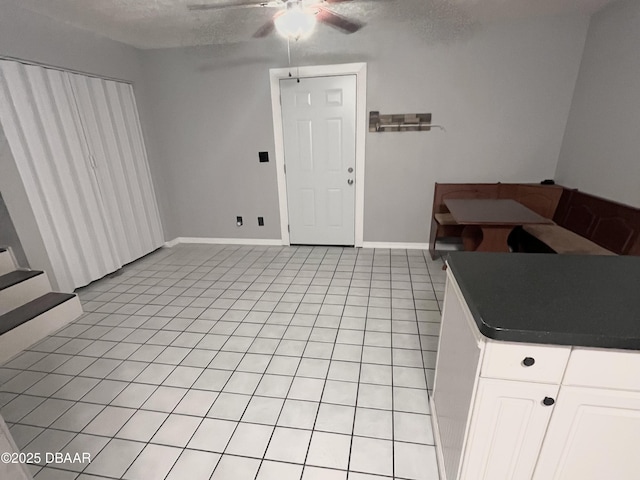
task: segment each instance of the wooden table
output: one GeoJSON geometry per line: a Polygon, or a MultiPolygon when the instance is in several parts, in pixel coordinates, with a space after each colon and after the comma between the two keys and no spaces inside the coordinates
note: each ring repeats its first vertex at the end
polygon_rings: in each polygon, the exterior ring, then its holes
{"type": "Polygon", "coordinates": [[[467,226],[462,235],[465,250],[470,250],[490,252],[509,252],[507,241],[509,235],[516,226],[532,224],[549,224],[553,223],[550,219],[543,217],[516,201],[509,199],[447,199],[443,201],[458,224],[467,226]]]}

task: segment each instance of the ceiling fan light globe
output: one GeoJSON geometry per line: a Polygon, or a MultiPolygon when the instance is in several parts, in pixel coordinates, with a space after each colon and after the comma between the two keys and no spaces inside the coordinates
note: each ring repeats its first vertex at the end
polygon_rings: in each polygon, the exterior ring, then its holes
{"type": "Polygon", "coordinates": [[[278,33],[286,38],[296,39],[306,38],[310,36],[314,29],[317,22],[314,12],[306,12],[299,8],[290,8],[274,19],[275,26],[278,33]]]}

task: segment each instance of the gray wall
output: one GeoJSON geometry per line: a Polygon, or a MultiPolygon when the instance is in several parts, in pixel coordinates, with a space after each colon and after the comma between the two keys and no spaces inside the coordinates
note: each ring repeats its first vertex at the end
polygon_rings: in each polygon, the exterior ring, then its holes
{"type": "Polygon", "coordinates": [[[560,183],[640,208],[640,1],[628,0],[615,3],[592,17],[557,170],[556,177],[560,183]]]}
{"type": "Polygon", "coordinates": [[[0,55],[9,56],[69,69],[131,81],[139,81],[141,73],[137,49],[99,36],[89,32],[15,6],[15,2],[3,0],[0,4],[0,55]]]}
{"type": "MultiPolygon", "coordinates": [[[[587,16],[562,16],[484,25],[440,25],[434,30],[408,28],[405,24],[371,25],[351,37],[320,30],[309,40],[293,47],[293,63],[315,65],[366,61],[368,65],[367,109],[385,113],[432,112],[434,122],[446,125],[447,132],[366,134],[365,241],[427,242],[434,182],[536,182],[554,176],[588,25],[587,16]]],[[[274,151],[268,68],[286,66],[286,43],[277,37],[234,45],[144,51],[142,59],[149,104],[149,134],[158,154],[155,165],[166,184],[167,215],[165,226],[166,237],[280,238],[275,163],[258,164],[258,150],[274,151]],[[235,227],[235,215],[247,216],[246,227],[235,227]],[[266,227],[258,228],[254,221],[258,215],[265,216],[266,227]]]]}
{"type": "MultiPolygon", "coordinates": [[[[148,122],[145,106],[146,99],[138,50],[91,33],[19,8],[9,2],[3,1],[0,5],[0,56],[11,57],[68,69],[125,80],[133,82],[139,107],[143,129],[148,122]]],[[[30,206],[4,135],[0,131],[0,189],[23,246],[31,267],[50,271],[51,267],[30,206]]],[[[153,145],[147,144],[152,172],[162,211],[162,179],[155,175],[153,145]]]]}
{"type": "Polygon", "coordinates": [[[21,268],[28,268],[29,264],[16,230],[1,193],[0,191],[0,247],[9,247],[13,254],[17,266],[21,268]]]}
{"type": "MultiPolygon", "coordinates": [[[[52,266],[33,212],[29,203],[27,193],[22,182],[3,130],[0,126],[0,174],[0,189],[8,211],[11,217],[24,252],[31,268],[52,272],[52,266]]],[[[58,288],[54,276],[50,274],[49,278],[53,287],[58,288]]]]}

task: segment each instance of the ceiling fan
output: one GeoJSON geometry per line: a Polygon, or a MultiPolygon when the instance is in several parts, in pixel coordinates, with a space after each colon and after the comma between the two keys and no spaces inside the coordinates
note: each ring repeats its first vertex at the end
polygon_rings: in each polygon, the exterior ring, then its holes
{"type": "Polygon", "coordinates": [[[303,36],[311,31],[316,21],[324,23],[346,34],[354,33],[363,27],[364,23],[347,18],[336,13],[324,5],[329,4],[349,2],[353,0],[320,0],[309,4],[300,0],[271,0],[267,1],[245,0],[234,1],[229,2],[206,4],[191,4],[186,7],[192,11],[218,10],[246,8],[276,8],[281,9],[271,19],[264,24],[253,34],[253,38],[263,38],[272,33],[275,28],[285,36],[296,38],[303,36]]]}

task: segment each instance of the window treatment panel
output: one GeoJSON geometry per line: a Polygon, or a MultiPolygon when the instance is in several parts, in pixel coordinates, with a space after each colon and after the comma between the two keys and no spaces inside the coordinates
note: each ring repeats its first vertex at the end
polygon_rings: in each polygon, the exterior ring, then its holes
{"type": "Polygon", "coordinates": [[[63,291],[69,291],[89,283],[154,250],[164,243],[163,234],[132,86],[128,84],[9,61],[0,61],[0,119],[27,193],[54,271],[50,273],[63,291]]]}
{"type": "Polygon", "coordinates": [[[132,87],[127,84],[73,74],[71,78],[78,101],[78,108],[87,132],[89,148],[97,166],[96,171],[101,189],[102,197],[107,209],[121,260],[125,264],[146,254],[162,245],[164,240],[139,122],[132,87]]]}
{"type": "Polygon", "coordinates": [[[48,273],[54,277],[60,290],[70,291],[118,269],[122,265],[111,241],[105,218],[105,208],[97,193],[97,186],[68,74],[60,71],[3,60],[0,64],[0,120],[22,180],[54,271],[48,273]]]}

